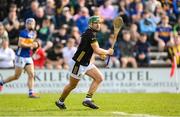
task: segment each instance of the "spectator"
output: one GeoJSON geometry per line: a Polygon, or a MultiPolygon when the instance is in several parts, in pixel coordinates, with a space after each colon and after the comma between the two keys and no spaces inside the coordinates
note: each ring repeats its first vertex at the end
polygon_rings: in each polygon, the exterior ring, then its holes
{"type": "Polygon", "coordinates": [[[36,30],[39,30],[42,26],[43,19],[46,17],[44,11],[43,7],[39,7],[39,9],[38,7],[35,13],[35,17],[34,15],[36,22],[36,30]]]}
{"type": "Polygon", "coordinates": [[[159,51],[164,51],[165,47],[167,47],[168,43],[170,43],[170,42],[172,38],[172,29],[171,25],[167,24],[169,23],[169,19],[168,16],[164,16],[162,19],[162,23],[158,26],[155,33],[155,38],[154,36],[156,43],[157,41],[158,45],[159,51]]]}
{"type": "Polygon", "coordinates": [[[76,46],[80,44],[80,34],[79,30],[77,26],[73,26],[72,28],[71,35],[73,39],[74,37],[75,41],[75,46],[78,47],[76,46]]]}
{"type": "Polygon", "coordinates": [[[50,17],[53,23],[56,24],[55,14],[56,12],[55,6],[56,8],[55,3],[55,1],[53,0],[46,0],[45,11],[46,16],[50,17]]]}
{"type": "MultiPolygon", "coordinates": [[[[180,52],[180,35],[177,34],[179,33],[174,33],[173,36],[173,40],[172,40],[170,44],[169,42],[168,49],[168,56],[171,61],[175,61],[173,60],[175,55],[180,52]]],[[[177,65],[180,65],[180,56],[176,56],[175,59],[176,57],[176,61],[177,65]]]]}
{"type": "Polygon", "coordinates": [[[39,39],[38,43],[39,41],[39,48],[34,52],[32,56],[34,64],[35,69],[43,69],[45,64],[46,57],[46,53],[45,52],[42,48],[41,46],[41,42],[39,39]]]}
{"type": "MultiPolygon", "coordinates": [[[[118,45],[119,44],[115,43],[114,48],[114,53],[111,57],[109,63],[109,67],[119,68],[120,66],[120,60],[119,62],[120,55],[120,51],[118,47],[118,45]]],[[[111,34],[108,41],[106,41],[105,45],[105,49],[111,48],[111,46],[114,41],[114,36],[115,35],[111,34]]]]}
{"type": "Polygon", "coordinates": [[[48,69],[54,69],[52,68],[58,69],[62,69],[63,67],[63,52],[62,54],[63,45],[57,44],[56,46],[51,49],[47,52],[47,56],[46,65],[48,69]]]}
{"type": "Polygon", "coordinates": [[[173,29],[173,33],[178,33],[179,36],[180,34],[180,17],[179,15],[177,22],[174,26],[173,29]]]}
{"type": "Polygon", "coordinates": [[[148,40],[150,43],[154,43],[154,39],[152,38],[154,34],[154,33],[156,30],[157,25],[155,21],[154,16],[152,16],[152,14],[148,11],[144,11],[142,19],[139,21],[139,25],[140,33],[144,33],[148,36],[148,40]]]}
{"type": "Polygon", "coordinates": [[[150,12],[146,11],[144,11],[143,16],[141,20],[139,22],[140,33],[145,33],[149,36],[151,36],[156,30],[156,22],[154,22],[153,16],[152,18],[150,12]]]}
{"type": "Polygon", "coordinates": [[[3,40],[2,43],[2,47],[0,47],[0,54],[1,52],[0,57],[0,68],[6,69],[5,68],[7,69],[8,68],[13,68],[14,66],[14,62],[13,62],[15,58],[15,52],[10,48],[9,47],[9,41],[7,40],[3,40]]]}
{"type": "Polygon", "coordinates": [[[99,44],[100,47],[104,47],[105,46],[105,42],[108,41],[110,34],[110,30],[109,30],[107,25],[103,23],[101,25],[101,29],[98,33],[97,31],[97,40],[99,44]]]}
{"type": "Polygon", "coordinates": [[[115,16],[116,16],[114,6],[113,8],[112,4],[110,0],[105,0],[104,4],[99,7],[100,16],[106,21],[112,21],[115,16]]]}
{"type": "Polygon", "coordinates": [[[145,9],[151,12],[152,13],[154,13],[157,6],[160,6],[161,4],[159,1],[155,0],[149,0],[145,2],[145,9]]]}
{"type": "Polygon", "coordinates": [[[36,0],[32,0],[29,10],[28,8],[23,14],[24,19],[26,20],[28,18],[35,18],[35,15],[37,10],[39,6],[39,2],[36,0]]]}
{"type": "Polygon", "coordinates": [[[56,32],[58,33],[54,33],[52,39],[54,45],[59,44],[60,44],[60,43],[65,45],[68,39],[69,35],[67,34],[67,30],[68,26],[65,24],[63,25],[62,25],[58,31],[56,32]]]}
{"type": "Polygon", "coordinates": [[[45,13],[46,15],[51,17],[51,19],[54,15],[55,17],[55,1],[53,0],[46,0],[45,13]]]}
{"type": "Polygon", "coordinates": [[[51,43],[52,34],[50,30],[51,24],[51,22],[49,18],[47,16],[43,21],[42,26],[38,31],[38,37],[42,42],[42,49],[43,47],[45,51],[50,48],[52,47],[52,41],[51,43]]]}
{"type": "MultiPolygon", "coordinates": [[[[59,18],[58,16],[57,23],[57,24],[56,28],[60,27],[64,24],[67,24],[70,28],[70,26],[74,26],[75,24],[74,19],[73,21],[73,16],[71,15],[70,10],[68,7],[64,7],[63,10],[62,14],[59,18]]],[[[70,32],[69,30],[68,32],[70,32]]]]}
{"type": "Polygon", "coordinates": [[[180,13],[180,1],[178,0],[173,0],[173,5],[174,13],[176,14],[176,18],[180,13]]]}
{"type": "Polygon", "coordinates": [[[63,48],[62,52],[63,52],[64,66],[65,69],[69,69],[70,65],[70,62],[73,56],[77,49],[75,46],[75,40],[73,38],[69,38],[67,44],[67,46],[63,48]]]}
{"type": "Polygon", "coordinates": [[[17,45],[18,41],[18,37],[20,25],[20,23],[17,16],[16,11],[10,11],[7,18],[4,19],[3,22],[4,25],[6,30],[7,30],[9,37],[10,44],[15,45],[17,45]]]}
{"type": "Polygon", "coordinates": [[[137,22],[141,19],[141,15],[143,12],[143,4],[140,2],[136,4],[134,12],[132,14],[132,22],[135,23],[139,23],[137,22]]]}
{"type": "Polygon", "coordinates": [[[137,25],[135,24],[131,24],[130,29],[131,39],[133,44],[135,45],[135,44],[138,40],[140,35],[137,29],[138,29],[137,25]]]}
{"type": "Polygon", "coordinates": [[[110,29],[112,29],[113,28],[112,23],[112,21],[114,18],[115,17],[118,15],[115,11],[115,9],[112,5],[112,4],[111,0],[105,0],[104,4],[99,7],[100,16],[101,16],[105,23],[108,27],[110,29]]]}
{"type": "Polygon", "coordinates": [[[88,24],[89,12],[87,8],[86,7],[82,7],[84,8],[81,8],[80,17],[77,19],[76,24],[79,29],[81,35],[88,27],[88,24]]]}
{"type": "Polygon", "coordinates": [[[130,12],[131,11],[127,8],[125,0],[121,0],[119,1],[118,10],[119,16],[120,16],[124,19],[122,20],[127,22],[123,22],[127,25],[130,25],[131,21],[130,12]]]}
{"type": "Polygon", "coordinates": [[[122,39],[119,43],[119,47],[121,51],[121,57],[120,59],[122,63],[122,68],[126,68],[128,65],[129,62],[131,64],[133,68],[137,68],[137,65],[136,60],[134,56],[134,48],[133,43],[132,45],[130,38],[131,40],[131,36],[129,31],[125,30],[124,29],[122,39]]]}
{"type": "Polygon", "coordinates": [[[4,26],[0,21],[0,47],[1,47],[3,40],[8,40],[9,42],[8,34],[4,27],[4,26]]]}
{"type": "Polygon", "coordinates": [[[148,66],[150,62],[149,51],[150,53],[150,44],[151,43],[147,42],[147,35],[145,33],[141,33],[140,37],[138,41],[138,43],[137,41],[135,48],[136,46],[136,57],[138,64],[138,66],[142,67],[143,66],[148,66]]]}
{"type": "Polygon", "coordinates": [[[81,8],[86,7],[85,5],[86,1],[84,0],[77,0],[75,5],[74,6],[74,10],[75,10],[74,14],[76,14],[80,12],[81,8]]]}
{"type": "Polygon", "coordinates": [[[70,0],[56,0],[56,15],[61,15],[62,13],[63,8],[65,7],[69,7],[70,9],[70,0]]]}

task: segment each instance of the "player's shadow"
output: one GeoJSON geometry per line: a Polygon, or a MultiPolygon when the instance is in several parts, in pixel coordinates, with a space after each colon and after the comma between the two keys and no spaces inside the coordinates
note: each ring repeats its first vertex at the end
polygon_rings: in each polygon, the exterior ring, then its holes
{"type": "Polygon", "coordinates": [[[52,109],[54,108],[50,109],[41,109],[31,110],[28,112],[42,112],[55,111],[81,111],[79,112],[84,111],[91,110],[93,109],[84,108],[83,110],[82,108],[76,109],[67,109],[63,110],[62,108],[62,110],[57,108],[58,109],[52,109]]]}

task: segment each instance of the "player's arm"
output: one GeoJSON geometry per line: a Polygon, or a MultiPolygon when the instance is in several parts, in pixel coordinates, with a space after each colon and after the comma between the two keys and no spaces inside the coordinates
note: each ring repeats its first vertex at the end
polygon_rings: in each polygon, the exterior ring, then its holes
{"type": "Polygon", "coordinates": [[[113,55],[114,50],[110,48],[107,50],[100,48],[98,43],[96,42],[92,43],[91,42],[91,46],[96,54],[101,55],[113,55]]]}
{"type": "Polygon", "coordinates": [[[21,37],[19,37],[18,45],[19,47],[28,48],[34,48],[38,47],[38,44],[36,43],[32,43],[34,42],[30,43],[25,43],[25,39],[21,37]]]}

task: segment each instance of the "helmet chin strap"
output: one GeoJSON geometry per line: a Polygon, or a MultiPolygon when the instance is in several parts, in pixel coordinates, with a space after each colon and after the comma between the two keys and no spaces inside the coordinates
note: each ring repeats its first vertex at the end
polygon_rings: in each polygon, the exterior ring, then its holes
{"type": "Polygon", "coordinates": [[[94,29],[90,26],[89,26],[92,31],[97,32],[99,31],[95,29],[94,29]]]}

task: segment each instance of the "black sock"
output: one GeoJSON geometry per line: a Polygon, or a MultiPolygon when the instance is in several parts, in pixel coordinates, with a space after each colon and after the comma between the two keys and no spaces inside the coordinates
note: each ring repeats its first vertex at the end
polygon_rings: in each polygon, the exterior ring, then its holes
{"type": "Polygon", "coordinates": [[[60,103],[61,102],[64,102],[65,99],[61,98],[59,98],[60,103]]]}
{"type": "Polygon", "coordinates": [[[88,94],[90,93],[86,94],[86,98],[92,98],[93,94],[88,94]]]}

